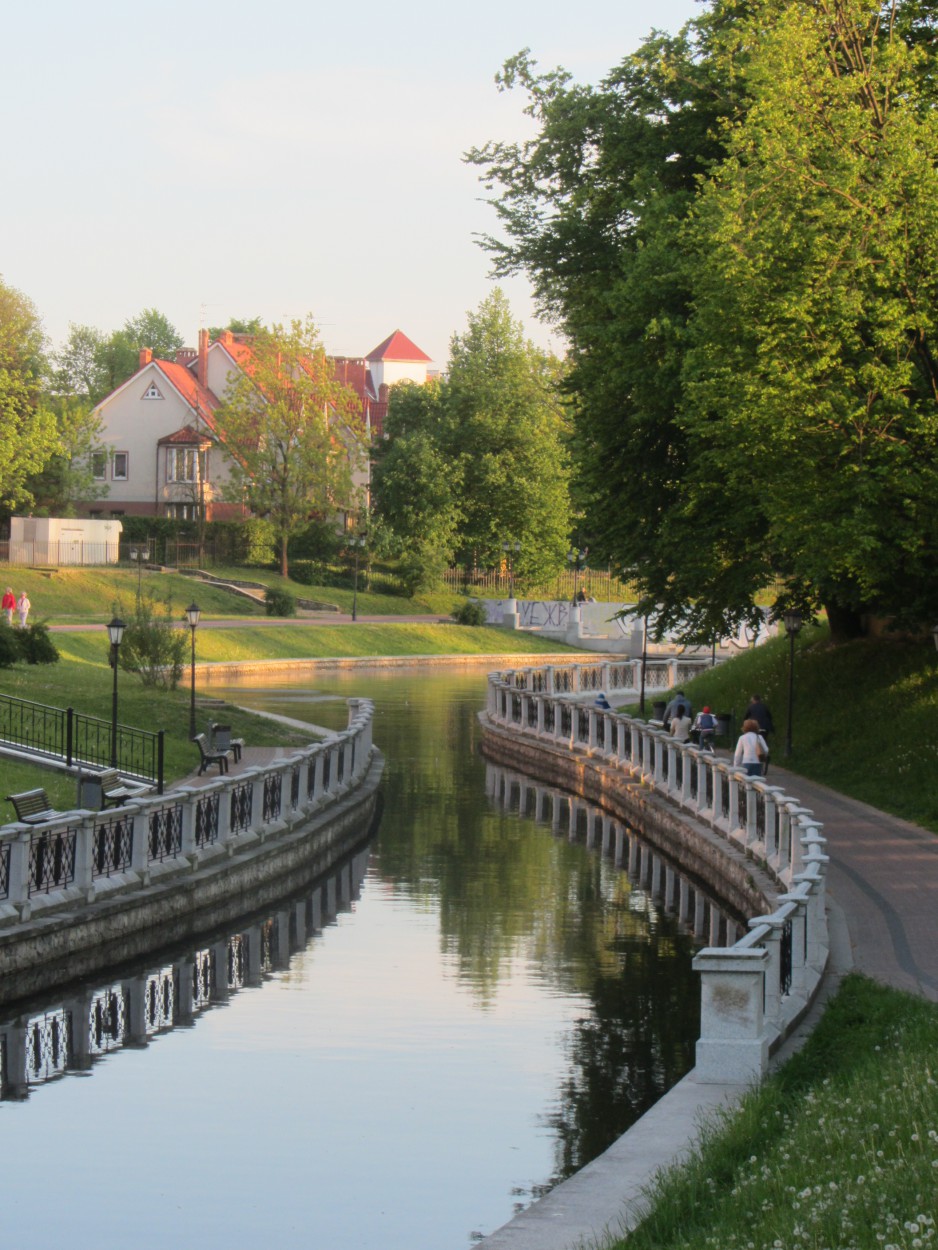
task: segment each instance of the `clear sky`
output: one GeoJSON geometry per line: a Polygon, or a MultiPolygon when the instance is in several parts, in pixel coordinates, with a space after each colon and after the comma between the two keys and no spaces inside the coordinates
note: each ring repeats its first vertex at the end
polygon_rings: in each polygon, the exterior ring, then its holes
{"type": "MultiPolygon", "coordinates": [[[[3,192],[0,202],[0,276],[34,301],[54,344],[63,341],[71,321],[111,331],[147,306],[163,311],[193,346],[200,325],[224,324],[233,316],[275,321],[313,314],[330,352],[362,356],[398,327],[443,366],[450,337],[490,290],[489,262],[472,235],[496,228],[474,170],[460,159],[471,145],[524,134],[520,94],[498,94],[492,79],[504,60],[527,45],[544,69],[562,64],[580,81],[595,82],[654,27],[675,31],[699,9],[694,0],[585,0],[483,0],[454,6],[423,0],[319,4],[314,0],[231,0],[223,5],[164,1],[152,6],[108,0],[39,0],[7,7],[4,17],[4,71],[0,80],[3,192]]],[[[532,339],[561,344],[535,322],[525,282],[502,284],[532,339]]]]}

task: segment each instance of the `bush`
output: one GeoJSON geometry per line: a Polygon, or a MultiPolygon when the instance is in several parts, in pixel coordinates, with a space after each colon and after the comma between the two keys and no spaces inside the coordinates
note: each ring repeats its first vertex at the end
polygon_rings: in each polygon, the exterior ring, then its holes
{"type": "Polygon", "coordinates": [[[270,587],[265,591],[265,600],[266,612],[268,616],[285,617],[291,617],[296,615],[296,598],[286,590],[270,587]]]}
{"type": "Polygon", "coordinates": [[[16,631],[3,621],[0,625],[0,668],[10,668],[20,659],[20,653],[16,637],[16,631]]]}
{"type": "Polygon", "coordinates": [[[137,596],[134,609],[129,619],[120,602],[114,608],[115,614],[128,622],[119,651],[119,663],[123,669],[137,674],[145,686],[174,690],[181,679],[189,640],[188,631],[175,628],[171,602],[168,598],[161,604],[147,594],[137,596]]]}
{"type": "Polygon", "coordinates": [[[487,624],[487,613],[485,605],[479,599],[469,599],[454,610],[452,614],[454,621],[459,624],[469,626],[481,626],[487,624]]]}
{"type": "Polygon", "coordinates": [[[12,630],[20,657],[29,664],[49,664],[57,662],[60,658],[59,653],[49,634],[46,623],[38,622],[21,629],[12,630]]]}

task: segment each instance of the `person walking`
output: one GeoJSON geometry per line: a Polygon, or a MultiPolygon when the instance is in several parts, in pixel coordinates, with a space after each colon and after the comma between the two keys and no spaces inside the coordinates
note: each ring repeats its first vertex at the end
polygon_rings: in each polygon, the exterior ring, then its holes
{"type": "Polygon", "coordinates": [[[759,730],[759,724],[754,718],[744,720],[734,755],[734,762],[736,766],[742,765],[748,776],[763,776],[763,764],[768,760],[768,745],[759,730]]]}
{"type": "Polygon", "coordinates": [[[767,740],[769,735],[774,732],[774,725],[771,712],[758,693],[752,695],[744,714],[744,720],[755,720],[758,726],[759,733],[767,740]]]}
{"type": "Polygon", "coordinates": [[[666,706],[662,720],[665,730],[669,730],[672,719],[676,716],[683,714],[690,716],[691,712],[691,704],[682,690],[678,690],[675,695],[666,706]]]}
{"type": "Polygon", "coordinates": [[[684,743],[688,741],[690,734],[692,722],[688,705],[684,703],[679,705],[677,712],[670,720],[670,735],[679,743],[684,743]]]}
{"type": "Polygon", "coordinates": [[[26,629],[28,615],[31,607],[31,603],[25,591],[20,594],[16,604],[19,620],[19,625],[21,629],[26,629]]]}
{"type": "Polygon", "coordinates": [[[16,598],[11,587],[8,586],[0,602],[0,610],[2,610],[4,620],[6,624],[12,626],[12,622],[13,612],[16,606],[16,598]]]}

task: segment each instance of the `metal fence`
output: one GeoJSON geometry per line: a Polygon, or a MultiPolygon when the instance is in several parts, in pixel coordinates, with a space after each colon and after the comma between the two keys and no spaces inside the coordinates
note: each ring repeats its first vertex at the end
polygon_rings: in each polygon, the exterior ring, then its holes
{"type": "MultiPolygon", "coordinates": [[[[110,722],[67,709],[51,707],[0,693],[0,741],[35,755],[64,762],[68,767],[87,765],[96,768],[106,768],[112,765],[112,726],[110,722]]],[[[123,775],[156,785],[159,794],[163,792],[164,756],[164,730],[154,732],[118,724],[116,739],[116,766],[123,775]]]]}

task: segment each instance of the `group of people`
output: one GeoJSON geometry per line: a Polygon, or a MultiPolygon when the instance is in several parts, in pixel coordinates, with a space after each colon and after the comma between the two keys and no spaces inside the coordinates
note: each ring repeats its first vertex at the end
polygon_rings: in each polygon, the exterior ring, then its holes
{"type": "Polygon", "coordinates": [[[18,597],[14,594],[12,587],[8,586],[0,601],[4,622],[11,627],[13,623],[13,612],[17,613],[20,628],[26,629],[28,616],[31,606],[30,600],[24,590],[18,597]]]}
{"type": "MultiPolygon", "coordinates": [[[[743,767],[748,775],[755,776],[765,775],[768,767],[769,749],[766,737],[775,731],[771,713],[759,694],[753,694],[745,712],[740,735],[735,748],[734,763],[743,767]]],[[[694,739],[701,748],[712,750],[717,724],[709,706],[704,706],[694,719],[690,702],[682,691],[678,691],[665,708],[663,719],[664,727],[675,740],[682,743],[694,739]]]]}

